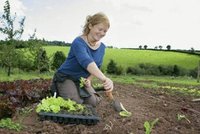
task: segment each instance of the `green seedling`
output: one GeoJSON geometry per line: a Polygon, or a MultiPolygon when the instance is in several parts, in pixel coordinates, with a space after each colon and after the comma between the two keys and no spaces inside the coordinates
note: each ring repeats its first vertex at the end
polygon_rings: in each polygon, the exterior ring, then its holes
{"type": "Polygon", "coordinates": [[[87,108],[84,105],[76,103],[76,102],[69,99],[66,100],[60,97],[54,98],[56,97],[49,97],[42,99],[41,103],[38,104],[36,108],[36,112],[38,113],[42,111],[46,112],[50,112],[57,113],[61,111],[62,109],[65,110],[70,113],[73,112],[82,112],[87,108]]]}
{"type": "Polygon", "coordinates": [[[80,86],[79,84],[80,88],[82,88],[84,87],[85,79],[86,78],[81,77],[80,80],[80,86]]]}
{"type": "Polygon", "coordinates": [[[125,117],[129,117],[133,114],[131,112],[123,111],[122,110],[119,114],[120,116],[125,117]]]}
{"type": "Polygon", "coordinates": [[[188,123],[192,123],[190,121],[185,115],[177,114],[177,118],[179,122],[180,120],[185,119],[188,123]]]}
{"type": "Polygon", "coordinates": [[[5,119],[1,119],[0,122],[0,128],[4,128],[11,129],[16,131],[20,131],[22,129],[22,125],[21,125],[18,123],[13,122],[11,119],[12,118],[7,118],[5,119]]]}
{"type": "Polygon", "coordinates": [[[122,109],[122,110],[119,114],[120,116],[125,117],[129,117],[133,114],[132,113],[126,110],[122,104],[121,102],[120,105],[122,109]]]}
{"type": "Polygon", "coordinates": [[[152,129],[157,122],[158,122],[159,118],[156,118],[155,120],[151,122],[147,121],[145,121],[144,126],[145,130],[145,134],[151,134],[152,129]]]}

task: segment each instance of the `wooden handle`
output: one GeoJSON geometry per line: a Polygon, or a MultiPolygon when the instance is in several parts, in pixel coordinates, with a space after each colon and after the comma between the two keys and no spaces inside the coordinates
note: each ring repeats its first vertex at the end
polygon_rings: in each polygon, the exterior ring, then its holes
{"type": "Polygon", "coordinates": [[[112,91],[108,92],[105,92],[108,97],[110,100],[114,100],[114,98],[112,94],[112,91]]]}

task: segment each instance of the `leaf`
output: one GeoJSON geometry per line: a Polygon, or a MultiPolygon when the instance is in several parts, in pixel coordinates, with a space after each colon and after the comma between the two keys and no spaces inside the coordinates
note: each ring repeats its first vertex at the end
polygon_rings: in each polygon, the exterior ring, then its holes
{"type": "Polygon", "coordinates": [[[85,110],[87,108],[84,105],[78,104],[76,102],[69,99],[66,100],[60,97],[54,98],[56,97],[46,97],[48,98],[44,98],[41,102],[41,103],[37,105],[36,110],[37,113],[42,112],[40,111],[49,112],[58,113],[61,109],[65,110],[69,112],[73,112],[76,111],[81,112],[85,110]]]}
{"type": "Polygon", "coordinates": [[[151,129],[152,129],[154,125],[158,122],[159,118],[157,118],[152,122],[151,123],[151,129]]]}
{"type": "Polygon", "coordinates": [[[86,78],[81,77],[80,80],[80,86],[79,84],[80,88],[82,88],[84,87],[85,79],[86,78]]]}
{"type": "Polygon", "coordinates": [[[145,130],[145,134],[150,134],[151,130],[151,127],[149,122],[147,121],[145,121],[144,126],[145,130]]]}
{"type": "Polygon", "coordinates": [[[152,129],[157,122],[158,122],[159,118],[156,118],[155,120],[151,122],[145,121],[144,126],[145,130],[145,134],[151,134],[152,129]]]}
{"type": "Polygon", "coordinates": [[[125,111],[121,111],[119,114],[120,116],[125,117],[129,117],[133,114],[131,112],[125,111]]]}

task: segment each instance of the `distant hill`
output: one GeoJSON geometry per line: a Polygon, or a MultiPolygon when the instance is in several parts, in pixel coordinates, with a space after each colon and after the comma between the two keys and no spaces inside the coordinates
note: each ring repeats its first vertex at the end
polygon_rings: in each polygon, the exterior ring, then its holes
{"type": "MultiPolygon", "coordinates": [[[[172,51],[161,51],[147,50],[143,50],[123,49],[119,49],[107,48],[106,51],[105,58],[103,64],[103,68],[105,69],[110,59],[113,59],[117,64],[122,66],[124,68],[135,66],[138,64],[143,63],[148,63],[156,65],[177,65],[186,69],[191,69],[196,68],[200,59],[200,56],[191,54],[183,53],[172,51]]],[[[69,47],[55,46],[46,46],[45,48],[47,51],[48,55],[52,55],[51,56],[57,51],[63,51],[67,56],[69,49],[69,47]]]]}

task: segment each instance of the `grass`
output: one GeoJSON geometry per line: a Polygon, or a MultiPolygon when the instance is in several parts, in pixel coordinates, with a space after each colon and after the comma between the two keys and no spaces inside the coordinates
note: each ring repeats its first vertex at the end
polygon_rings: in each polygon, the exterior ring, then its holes
{"type": "Polygon", "coordinates": [[[152,82],[161,83],[166,83],[185,85],[189,85],[187,86],[191,85],[195,86],[200,85],[200,83],[197,83],[197,80],[193,78],[189,77],[179,77],[163,76],[144,76],[128,75],[124,76],[122,75],[118,76],[114,75],[113,74],[112,79],[117,82],[131,84],[144,82],[143,83],[149,82],[147,83],[154,83],[152,82]]]}
{"type": "MultiPolygon", "coordinates": [[[[145,76],[127,75],[109,75],[109,77],[110,77],[116,82],[128,84],[141,83],[147,83],[145,82],[152,83],[154,82],[159,83],[167,83],[185,85],[191,85],[195,86],[200,85],[200,83],[197,83],[197,80],[193,78],[189,77],[180,77],[162,76],[145,76]]],[[[52,71],[45,73],[40,74],[37,72],[27,72],[21,71],[17,69],[12,70],[12,73],[10,77],[8,77],[6,72],[4,69],[0,68],[0,75],[1,73],[0,81],[12,81],[21,79],[25,80],[32,79],[37,79],[41,78],[46,79],[50,79],[53,77],[54,73],[54,71],[52,71]]]]}
{"type": "Polygon", "coordinates": [[[181,77],[157,76],[132,76],[128,75],[130,76],[111,76],[113,81],[120,83],[132,84],[138,87],[146,89],[150,89],[162,91],[167,92],[173,94],[180,93],[184,95],[196,96],[198,97],[200,96],[200,92],[199,87],[200,87],[200,83],[197,83],[197,80],[192,78],[186,77],[181,77]]]}
{"type": "MultiPolygon", "coordinates": [[[[110,59],[113,59],[117,64],[123,66],[121,67],[125,68],[129,66],[135,66],[141,63],[148,63],[156,65],[173,65],[175,64],[183,68],[190,69],[192,69],[197,66],[198,63],[200,59],[199,56],[191,55],[182,53],[166,51],[166,52],[161,51],[143,50],[138,50],[118,49],[113,49],[107,48],[103,64],[103,69],[104,71],[110,59]]],[[[168,84],[169,85],[173,85],[172,88],[177,85],[182,87],[187,86],[200,86],[200,83],[197,83],[196,79],[195,79],[188,77],[180,77],[158,76],[146,76],[124,75],[116,76],[114,75],[110,75],[111,79],[115,82],[130,84],[134,84],[145,88],[150,88],[155,89],[160,88],[160,85],[168,84]]],[[[44,74],[40,74],[36,72],[25,72],[15,69],[14,68],[13,72],[10,77],[9,76],[8,78],[5,70],[0,68],[0,81],[12,81],[21,79],[25,80],[32,79],[37,79],[41,78],[46,79],[50,79],[53,77],[54,71],[49,72],[44,74]]],[[[57,51],[61,51],[67,55],[69,51],[70,47],[56,46],[45,46],[45,48],[49,57],[52,57],[55,52],[57,51]]]]}
{"type": "MultiPolygon", "coordinates": [[[[200,59],[200,57],[199,56],[182,53],[166,51],[162,51],[144,50],[139,50],[119,49],[113,49],[107,48],[106,51],[104,61],[102,67],[105,70],[106,67],[111,58],[112,59],[116,62],[116,63],[124,68],[131,67],[135,66],[141,63],[148,63],[156,65],[175,65],[175,64],[183,68],[188,69],[193,69],[197,66],[200,59]]],[[[45,48],[49,57],[52,57],[55,52],[58,51],[62,51],[67,57],[70,47],[56,46],[45,46],[45,48]]]]}
{"type": "Polygon", "coordinates": [[[195,68],[198,64],[198,62],[200,59],[200,57],[198,56],[191,55],[182,53],[166,51],[166,52],[161,51],[145,50],[136,50],[118,49],[107,49],[106,51],[105,60],[103,66],[107,65],[110,59],[112,59],[115,61],[120,65],[126,68],[128,66],[135,66],[141,63],[148,63],[156,65],[175,65],[175,64],[179,66],[187,69],[191,69],[195,68]]]}
{"type": "Polygon", "coordinates": [[[26,72],[20,71],[17,69],[12,70],[12,73],[10,77],[7,76],[7,74],[4,69],[1,68],[0,70],[1,78],[0,76],[0,81],[7,81],[22,80],[37,79],[43,78],[44,79],[49,79],[53,77],[54,72],[51,72],[40,74],[36,72],[26,72]]]}
{"type": "MultiPolygon", "coordinates": [[[[132,84],[138,87],[141,87],[145,89],[151,89],[160,90],[160,89],[173,93],[179,92],[187,95],[200,96],[200,92],[198,87],[200,87],[200,83],[197,83],[197,80],[189,77],[180,77],[160,76],[144,76],[126,75],[122,75],[118,76],[114,75],[108,75],[114,82],[126,84],[132,84]]],[[[53,71],[51,72],[40,74],[36,72],[26,72],[20,71],[15,69],[13,74],[9,77],[7,75],[5,71],[2,70],[4,69],[0,69],[0,75],[1,73],[0,81],[9,81],[20,80],[39,79],[41,78],[46,79],[52,79],[54,73],[53,71]]]]}

